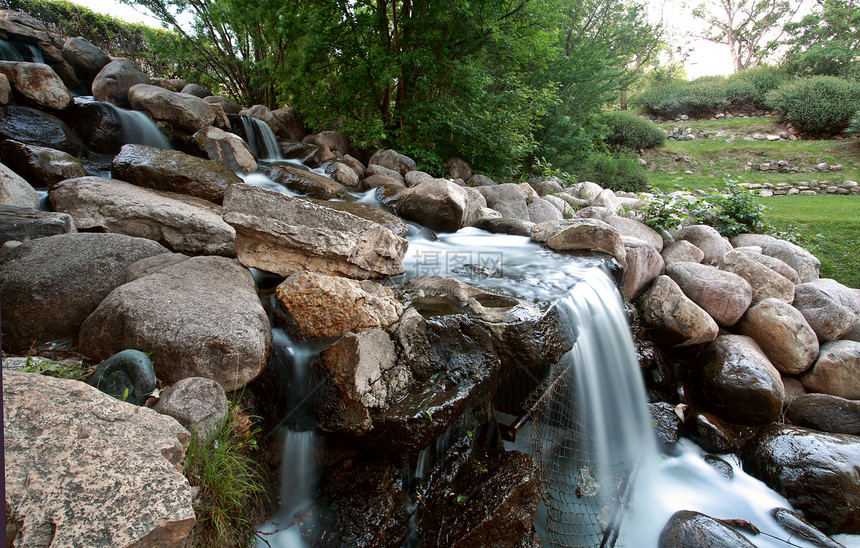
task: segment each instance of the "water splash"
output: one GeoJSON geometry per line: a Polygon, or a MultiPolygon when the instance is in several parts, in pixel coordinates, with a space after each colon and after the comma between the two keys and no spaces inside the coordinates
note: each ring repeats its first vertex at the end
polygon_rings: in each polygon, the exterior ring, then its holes
{"type": "Polygon", "coordinates": [[[260,120],[255,118],[244,115],[240,117],[247,139],[247,143],[256,157],[261,160],[279,160],[283,159],[280,148],[276,138],[271,129],[267,124],[260,120]]]}

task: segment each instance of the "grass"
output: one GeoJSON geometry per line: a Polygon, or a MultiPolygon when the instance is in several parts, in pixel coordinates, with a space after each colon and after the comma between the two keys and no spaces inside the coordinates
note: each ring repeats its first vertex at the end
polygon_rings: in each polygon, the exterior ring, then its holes
{"type": "Polygon", "coordinates": [[[656,124],[662,129],[670,131],[679,127],[692,127],[704,131],[724,131],[736,133],[777,133],[785,128],[777,124],[778,119],[774,117],[742,118],[734,117],[736,118],[725,118],[717,120],[684,121],[676,122],[672,121],[656,124]]]}

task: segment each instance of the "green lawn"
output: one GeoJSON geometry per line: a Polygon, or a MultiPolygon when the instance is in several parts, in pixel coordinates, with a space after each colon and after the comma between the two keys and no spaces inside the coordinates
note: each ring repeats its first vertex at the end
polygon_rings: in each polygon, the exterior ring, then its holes
{"type": "Polygon", "coordinates": [[[777,133],[784,130],[784,127],[777,125],[777,117],[760,117],[758,118],[725,118],[717,120],[704,120],[692,122],[687,121],[675,122],[673,121],[656,124],[662,129],[670,131],[677,127],[693,127],[700,130],[707,131],[725,131],[748,134],[759,133],[777,133]]]}

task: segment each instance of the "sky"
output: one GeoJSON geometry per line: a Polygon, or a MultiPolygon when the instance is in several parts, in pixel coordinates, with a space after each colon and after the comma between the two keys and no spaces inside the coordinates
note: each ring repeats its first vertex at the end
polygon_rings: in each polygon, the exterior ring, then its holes
{"type": "MultiPolygon", "coordinates": [[[[659,20],[661,15],[668,30],[674,37],[673,41],[679,44],[684,42],[691,50],[685,66],[688,78],[693,79],[703,75],[728,74],[732,72],[731,56],[727,46],[684,36],[690,33],[702,33],[704,29],[690,14],[691,8],[684,5],[698,3],[694,0],[690,2],[683,0],[648,0],[652,18],[659,20]]],[[[140,22],[158,27],[161,23],[156,19],[145,15],[140,11],[114,0],[71,0],[76,4],[88,7],[94,11],[111,15],[132,22],[140,22]]],[[[808,4],[812,4],[811,0],[804,0],[808,4]]]]}

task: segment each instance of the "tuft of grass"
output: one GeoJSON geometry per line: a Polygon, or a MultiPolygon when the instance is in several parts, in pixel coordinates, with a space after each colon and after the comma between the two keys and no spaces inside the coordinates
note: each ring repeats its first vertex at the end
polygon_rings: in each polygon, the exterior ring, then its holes
{"type": "Polygon", "coordinates": [[[27,365],[21,370],[25,372],[39,374],[57,378],[77,380],[84,381],[92,369],[81,360],[69,360],[55,361],[41,357],[27,356],[27,365]]]}
{"type": "Polygon", "coordinates": [[[254,428],[250,419],[242,412],[237,404],[231,404],[226,415],[208,439],[200,439],[194,432],[186,453],[184,473],[192,485],[201,487],[194,506],[198,521],[192,540],[194,546],[249,546],[254,533],[254,524],[249,517],[252,508],[261,504],[266,492],[264,478],[259,465],[251,455],[257,449],[256,438],[259,430],[254,428]]]}

